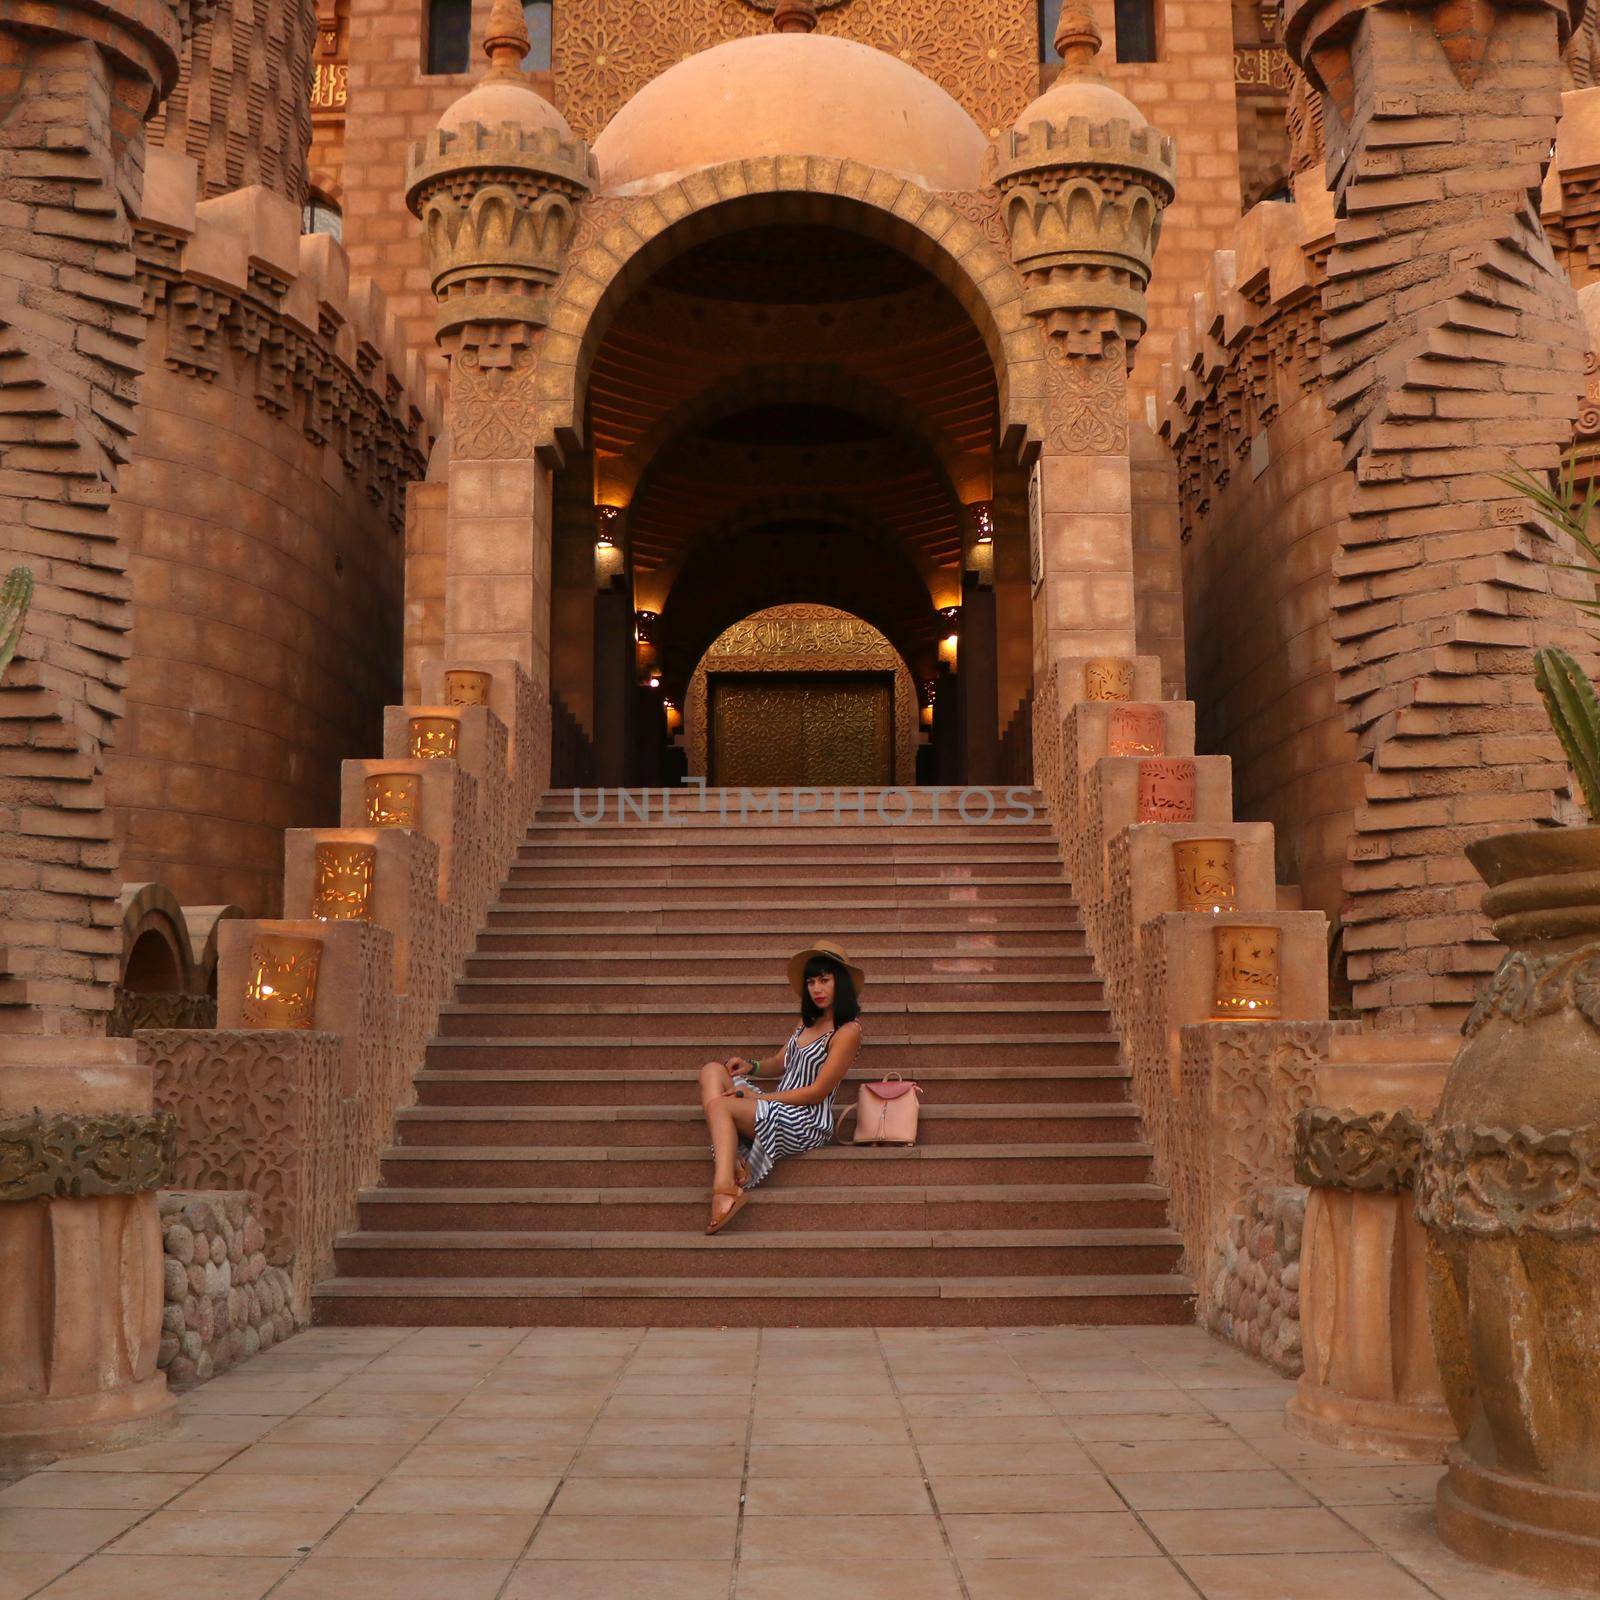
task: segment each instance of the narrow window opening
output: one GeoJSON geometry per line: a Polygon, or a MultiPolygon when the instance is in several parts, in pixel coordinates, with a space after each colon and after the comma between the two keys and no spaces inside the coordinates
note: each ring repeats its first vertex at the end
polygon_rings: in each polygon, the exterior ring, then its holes
{"type": "Polygon", "coordinates": [[[328,234],[337,240],[342,240],[342,212],[334,202],[313,190],[302,209],[302,234],[328,234]]]}
{"type": "Polygon", "coordinates": [[[523,0],[523,16],[531,44],[521,63],[522,69],[528,72],[549,72],[552,64],[552,0],[523,0]]]}
{"type": "Polygon", "coordinates": [[[471,0],[429,0],[426,71],[431,75],[457,74],[466,72],[469,68],[471,36],[471,0]]]}
{"type": "Polygon", "coordinates": [[[1115,0],[1116,58],[1119,62],[1152,62],[1157,60],[1157,30],[1154,0],[1115,0]]]}

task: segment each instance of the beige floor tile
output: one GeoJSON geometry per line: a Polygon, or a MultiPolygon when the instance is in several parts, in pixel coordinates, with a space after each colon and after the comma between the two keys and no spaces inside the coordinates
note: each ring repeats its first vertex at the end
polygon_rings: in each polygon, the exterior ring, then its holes
{"type": "Polygon", "coordinates": [[[424,1418],[306,1416],[287,1419],[272,1430],[269,1441],[273,1446],[285,1444],[314,1445],[340,1444],[409,1445],[420,1441],[435,1425],[433,1419],[424,1418]]]}
{"type": "Polygon", "coordinates": [[[740,1541],[740,1563],[801,1563],[820,1556],[875,1562],[922,1561],[937,1562],[947,1557],[938,1519],[925,1515],[843,1515],[755,1516],[746,1513],[740,1541]]]}
{"type": "Polygon", "coordinates": [[[180,1472],[200,1473],[218,1468],[241,1450],[239,1445],[225,1443],[161,1442],[120,1450],[112,1450],[97,1454],[73,1457],[43,1469],[48,1472],[130,1472],[147,1471],[173,1473],[180,1472]]]}
{"type": "Polygon", "coordinates": [[[966,1395],[959,1393],[924,1393],[903,1395],[902,1400],[906,1415],[914,1419],[921,1417],[988,1417],[1036,1415],[1045,1408],[1046,1403],[1037,1392],[1027,1391],[966,1395]]]}
{"type": "Polygon", "coordinates": [[[1283,1432],[1269,1433],[1250,1439],[1250,1445],[1259,1455],[1286,1470],[1309,1471],[1325,1468],[1337,1470],[1352,1465],[1351,1452],[1283,1432]]]}
{"type": "Polygon", "coordinates": [[[447,1514],[459,1511],[488,1515],[509,1515],[538,1514],[546,1508],[555,1493],[559,1479],[501,1476],[486,1478],[451,1476],[390,1477],[373,1490],[361,1503],[357,1514],[447,1514]]]}
{"type": "Polygon", "coordinates": [[[1110,1481],[1136,1511],[1247,1508],[1263,1507],[1303,1507],[1315,1504],[1310,1492],[1279,1471],[1268,1469],[1248,1472],[1197,1472],[1113,1473],[1110,1481]]]}
{"type": "Polygon", "coordinates": [[[496,1561],[516,1559],[522,1554],[539,1520],[535,1513],[513,1516],[452,1513],[435,1515],[399,1514],[349,1516],[316,1551],[316,1558],[455,1559],[496,1561]]]}
{"type": "Polygon", "coordinates": [[[568,1478],[563,1484],[552,1511],[564,1516],[699,1515],[738,1515],[740,1483],[734,1478],[568,1478]]]}
{"type": "Polygon", "coordinates": [[[1395,1560],[1426,1585],[1442,1600],[1593,1600],[1593,1592],[1530,1584],[1526,1579],[1463,1561],[1436,1542],[1430,1549],[1399,1549],[1392,1552],[1395,1560]]]}
{"type": "Polygon", "coordinates": [[[291,1565],[287,1557],[232,1557],[99,1554],[77,1566],[42,1591],[37,1600],[170,1600],[184,1596],[203,1596],[205,1600],[260,1600],[291,1565]]]}
{"type": "Polygon", "coordinates": [[[1036,1415],[1031,1417],[920,1417],[909,1419],[912,1436],[918,1444],[951,1444],[1014,1443],[1022,1441],[1051,1441],[1071,1444],[1072,1436],[1066,1419],[1051,1415],[1036,1415]]]}
{"type": "Polygon", "coordinates": [[[1285,1381],[1268,1384],[1257,1383],[1225,1388],[1210,1388],[1190,1391],[1214,1412],[1234,1411],[1241,1412],[1266,1412],[1282,1416],[1286,1404],[1295,1392],[1295,1383],[1285,1381]]]}
{"type": "Polygon", "coordinates": [[[1148,1600],[1194,1600],[1194,1589],[1172,1563],[1162,1558],[1095,1558],[1073,1562],[1069,1583],[1064,1583],[1062,1567],[1054,1561],[1013,1560],[963,1561],[960,1568],[972,1600],[1068,1600],[1148,1600]]]}
{"type": "Polygon", "coordinates": [[[598,1414],[608,1397],[606,1391],[564,1391],[545,1394],[521,1394],[478,1391],[461,1401],[452,1418],[513,1419],[533,1419],[592,1418],[598,1414]]]}
{"type": "Polygon", "coordinates": [[[1110,1474],[1146,1472],[1195,1472],[1258,1471],[1268,1464],[1251,1446],[1234,1437],[1210,1441],[1122,1441],[1090,1443],[1083,1447],[1092,1460],[1110,1474]]]}
{"type": "Polygon", "coordinates": [[[1057,1371],[1029,1373],[1038,1389],[1053,1394],[1113,1393],[1135,1392],[1158,1393],[1181,1389],[1167,1377],[1153,1371],[1121,1368],[1101,1371],[1085,1371],[1070,1367],[1057,1371]]]}
{"type": "Polygon", "coordinates": [[[732,1561],[662,1561],[651,1564],[647,1585],[642,1586],[637,1562],[583,1560],[575,1561],[527,1561],[516,1566],[501,1600],[727,1600],[732,1572],[732,1561]]]}
{"type": "Polygon", "coordinates": [[[1434,1505],[1431,1500],[1342,1507],[1338,1513],[1339,1517],[1385,1551],[1413,1550],[1436,1551],[1442,1549],[1436,1528],[1434,1505]]]}
{"type": "Polygon", "coordinates": [[[990,1444],[918,1444],[922,1460],[929,1474],[957,1475],[971,1477],[989,1475],[1012,1477],[1041,1473],[1056,1475],[1097,1472],[1096,1465],[1082,1447],[1067,1439],[990,1444]]]}
{"type": "Polygon", "coordinates": [[[477,1560],[378,1558],[326,1558],[319,1556],[301,1565],[272,1595],[272,1600],[494,1600],[513,1565],[509,1560],[477,1560]]]}
{"type": "Polygon", "coordinates": [[[276,1418],[291,1416],[321,1398],[325,1391],[324,1386],[302,1391],[274,1390],[236,1390],[221,1386],[214,1394],[208,1387],[185,1398],[183,1410],[187,1416],[230,1415],[276,1418]]]}
{"type": "Polygon", "coordinates": [[[615,1385],[618,1394],[730,1395],[749,1396],[753,1389],[753,1380],[748,1376],[716,1374],[683,1375],[650,1373],[637,1374],[630,1368],[615,1385]]]}
{"type": "Polygon", "coordinates": [[[1209,1415],[1198,1400],[1178,1389],[1158,1386],[1144,1389],[1101,1389],[1052,1392],[1048,1397],[1051,1408],[1056,1414],[1068,1418],[1091,1415],[1180,1414],[1209,1415]]]}
{"type": "Polygon", "coordinates": [[[1178,1558],[1178,1563],[1208,1600],[1373,1600],[1433,1600],[1426,1587],[1385,1555],[1315,1555],[1193,1556],[1178,1558]]]}
{"type": "Polygon", "coordinates": [[[1155,1556],[1161,1552],[1133,1515],[1126,1512],[1088,1512],[1084,1513],[947,1515],[942,1519],[958,1561],[1008,1559],[1051,1561],[1085,1558],[1155,1556]]]}
{"type": "Polygon", "coordinates": [[[932,1488],[942,1514],[961,1513],[1010,1514],[1096,1511],[1122,1512],[1125,1505],[1103,1476],[1092,1471],[1058,1476],[1041,1472],[1015,1476],[932,1476],[932,1488]]]}
{"type": "Polygon", "coordinates": [[[587,1437],[590,1445],[660,1448],[742,1448],[745,1440],[746,1423],[743,1418],[702,1420],[602,1418],[594,1423],[587,1437]]]}
{"type": "Polygon", "coordinates": [[[592,1424],[589,1418],[523,1418],[501,1419],[467,1418],[456,1416],[435,1423],[426,1435],[427,1445],[471,1446],[498,1444],[529,1448],[576,1448],[587,1439],[592,1424]]]}
{"type": "Polygon", "coordinates": [[[316,1476],[368,1474],[378,1476],[390,1471],[405,1454],[408,1447],[401,1445],[352,1444],[323,1443],[309,1448],[302,1445],[266,1442],[251,1446],[231,1457],[218,1471],[231,1475],[237,1473],[259,1476],[297,1475],[316,1476]]]}
{"type": "Polygon", "coordinates": [[[737,1395],[702,1396],[617,1394],[608,1401],[601,1415],[603,1419],[682,1420],[744,1420],[750,1413],[751,1405],[748,1397],[737,1395]]]}
{"type": "Polygon", "coordinates": [[[531,1446],[524,1448],[512,1444],[436,1445],[430,1443],[417,1446],[398,1464],[390,1475],[391,1480],[398,1481],[419,1477],[475,1479],[502,1476],[518,1478],[557,1478],[566,1471],[575,1454],[573,1446],[531,1446]]]}
{"type": "Polygon", "coordinates": [[[252,1442],[286,1424],[286,1419],[272,1416],[202,1415],[197,1417],[181,1413],[177,1425],[163,1437],[166,1443],[232,1444],[236,1447],[252,1442]]]}
{"type": "Polygon", "coordinates": [[[292,1556],[308,1552],[341,1518],[343,1511],[303,1510],[267,1512],[191,1511],[157,1511],[116,1541],[111,1554],[227,1556],[292,1556]]]}
{"type": "Polygon", "coordinates": [[[766,1421],[757,1420],[751,1425],[750,1441],[753,1446],[772,1447],[826,1445],[902,1445],[910,1442],[911,1435],[904,1421],[896,1416],[856,1418],[845,1417],[786,1421],[775,1417],[766,1421]]]}
{"type": "Polygon", "coordinates": [[[429,1419],[440,1418],[450,1414],[462,1403],[465,1395],[438,1396],[402,1393],[352,1393],[338,1389],[307,1405],[300,1414],[309,1417],[387,1417],[429,1419]]]}
{"type": "Polygon", "coordinates": [[[842,1418],[880,1419],[899,1419],[903,1414],[900,1402],[891,1390],[870,1394],[777,1394],[758,1389],[753,1409],[754,1420],[758,1424],[775,1420],[830,1420],[842,1418]]]}
{"type": "Polygon", "coordinates": [[[1204,1509],[1142,1512],[1149,1531],[1173,1556],[1288,1553],[1369,1552],[1371,1547],[1365,1536],[1339,1517],[1322,1508],[1255,1508],[1239,1510],[1204,1509]]]}
{"type": "Polygon", "coordinates": [[[744,1450],[742,1445],[732,1448],[638,1448],[623,1446],[589,1446],[577,1455],[569,1470],[574,1477],[741,1477],[743,1469],[744,1450]]]}
{"type": "Polygon", "coordinates": [[[737,1525],[737,1516],[668,1516],[634,1515],[602,1516],[550,1514],[541,1523],[527,1557],[531,1560],[582,1561],[603,1551],[614,1560],[648,1564],[655,1561],[721,1561],[733,1558],[737,1525]]]}
{"type": "Polygon", "coordinates": [[[794,1563],[754,1562],[741,1560],[735,1590],[736,1600],[960,1600],[961,1591],[956,1571],[950,1561],[899,1561],[877,1564],[828,1558],[794,1563]]]}
{"type": "Polygon", "coordinates": [[[855,1480],[885,1477],[923,1477],[916,1451],[908,1446],[814,1446],[752,1447],[749,1453],[749,1477],[830,1477],[855,1480]]]}
{"type": "Polygon", "coordinates": [[[775,1364],[763,1362],[756,1383],[756,1398],[815,1398],[819,1389],[833,1396],[871,1398],[894,1397],[894,1387],[886,1370],[864,1370],[850,1364],[810,1366],[784,1363],[783,1368],[775,1370],[775,1364]]]}
{"type": "Polygon", "coordinates": [[[1443,1468],[1435,1465],[1388,1464],[1375,1461],[1364,1465],[1291,1471],[1292,1479],[1329,1506],[1338,1506],[1423,1501],[1432,1504],[1443,1468]]]}
{"type": "Polygon", "coordinates": [[[896,1386],[902,1396],[944,1394],[1018,1394],[1036,1396],[1036,1388],[1021,1371],[1010,1372],[945,1370],[904,1372],[897,1367],[894,1372],[896,1386]]]}
{"type": "Polygon", "coordinates": [[[82,1556],[68,1553],[40,1553],[32,1554],[12,1553],[0,1564],[0,1600],[25,1600],[53,1578],[82,1561],[82,1556]]]}
{"type": "Polygon", "coordinates": [[[24,1478],[0,1491],[0,1507],[33,1507],[53,1509],[154,1509],[198,1480],[195,1473],[40,1473],[24,1478]]]}
{"type": "Polygon", "coordinates": [[[373,1475],[343,1475],[339,1476],[211,1474],[174,1500],[171,1509],[178,1512],[205,1511],[265,1512],[270,1511],[347,1511],[380,1481],[373,1475]]]}
{"type": "Polygon", "coordinates": [[[1282,1411],[1241,1411],[1219,1410],[1214,1413],[1218,1420],[1241,1436],[1250,1439],[1280,1436],[1284,1432],[1282,1411]]]}
{"type": "Polygon", "coordinates": [[[89,1554],[109,1542],[149,1513],[138,1507],[48,1509],[32,1507],[0,1507],[0,1559],[11,1554],[89,1554]]]}
{"type": "Polygon", "coordinates": [[[1233,1437],[1232,1432],[1225,1423],[1200,1412],[1175,1414],[1075,1415],[1070,1420],[1071,1433],[1079,1440],[1090,1443],[1108,1443],[1124,1441],[1209,1441],[1233,1437]]]}
{"type": "Polygon", "coordinates": [[[776,1477],[750,1480],[746,1488],[746,1516],[792,1516],[815,1517],[836,1515],[879,1516],[933,1515],[933,1508],[925,1485],[917,1478],[886,1477],[867,1487],[857,1480],[827,1478],[813,1479],[776,1477]]]}

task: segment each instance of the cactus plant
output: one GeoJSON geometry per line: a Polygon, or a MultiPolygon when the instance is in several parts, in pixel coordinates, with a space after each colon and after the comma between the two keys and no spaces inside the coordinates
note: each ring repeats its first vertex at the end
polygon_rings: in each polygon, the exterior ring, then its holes
{"type": "Polygon", "coordinates": [[[24,622],[33,594],[34,582],[31,570],[25,566],[17,566],[10,571],[0,588],[0,676],[4,673],[14,654],[21,637],[24,622]]]}

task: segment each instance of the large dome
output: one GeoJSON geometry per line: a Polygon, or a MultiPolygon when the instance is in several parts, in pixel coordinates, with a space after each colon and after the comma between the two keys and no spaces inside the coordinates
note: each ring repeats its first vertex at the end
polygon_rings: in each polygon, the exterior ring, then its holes
{"type": "Polygon", "coordinates": [[[695,54],[644,86],[618,111],[593,144],[603,190],[639,193],[659,189],[692,171],[741,158],[772,155],[811,155],[856,160],[904,176],[934,190],[976,189],[987,139],[949,93],[899,59],[861,44],[821,34],[779,33],[744,38],[695,54]]]}

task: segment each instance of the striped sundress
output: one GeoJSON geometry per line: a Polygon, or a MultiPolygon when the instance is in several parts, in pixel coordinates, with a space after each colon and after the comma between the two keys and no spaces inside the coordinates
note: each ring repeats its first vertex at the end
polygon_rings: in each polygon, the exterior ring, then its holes
{"type": "MultiPolygon", "coordinates": [[[[755,1186],[769,1174],[777,1160],[809,1151],[831,1141],[835,1127],[832,1095],[815,1105],[792,1105],[763,1100],[756,1104],[756,1130],[751,1143],[740,1141],[739,1154],[747,1163],[751,1174],[746,1188],[755,1186]]],[[[834,1029],[803,1047],[798,1043],[804,1024],[798,1026],[785,1047],[782,1072],[775,1093],[809,1088],[814,1083],[827,1056],[834,1029]]],[[[747,1078],[736,1078],[736,1085],[759,1088],[747,1078]]]]}

